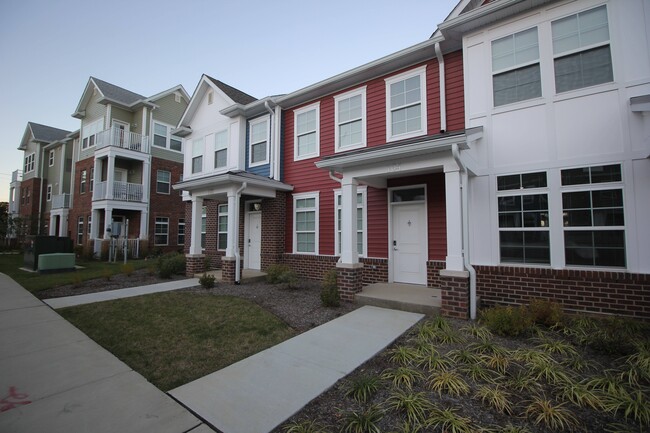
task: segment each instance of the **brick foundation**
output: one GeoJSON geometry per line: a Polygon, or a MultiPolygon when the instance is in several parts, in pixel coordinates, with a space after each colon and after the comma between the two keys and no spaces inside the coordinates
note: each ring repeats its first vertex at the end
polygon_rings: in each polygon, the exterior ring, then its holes
{"type": "Polygon", "coordinates": [[[650,320],[650,274],[583,270],[557,270],[545,268],[537,268],[494,266],[475,266],[477,273],[477,294],[483,307],[498,304],[528,304],[532,298],[543,298],[559,303],[565,311],[605,315],[618,315],[641,319],[646,321],[650,320]]]}
{"type": "Polygon", "coordinates": [[[438,288],[440,287],[445,283],[441,280],[440,271],[445,269],[446,265],[445,261],[427,261],[427,286],[438,288]]]}
{"type": "Polygon", "coordinates": [[[296,254],[284,254],[283,259],[283,263],[289,266],[299,277],[304,278],[318,280],[322,280],[326,272],[336,268],[336,264],[338,260],[337,256],[316,255],[296,254]]]}
{"type": "Polygon", "coordinates": [[[363,285],[366,285],[378,283],[388,283],[388,259],[378,258],[360,258],[360,262],[364,264],[363,268],[362,279],[363,285]]]}
{"type": "Polygon", "coordinates": [[[460,277],[439,275],[438,279],[440,283],[441,295],[441,314],[444,316],[466,320],[469,316],[469,277],[460,277]]]}
{"type": "Polygon", "coordinates": [[[222,277],[222,282],[228,284],[234,284],[236,275],[235,274],[236,265],[236,261],[234,257],[227,257],[223,256],[221,261],[222,277]]]}
{"type": "Polygon", "coordinates": [[[195,255],[197,254],[186,254],[186,276],[191,277],[198,273],[204,272],[205,255],[201,254],[195,255]]]}
{"type": "Polygon", "coordinates": [[[339,291],[340,299],[344,301],[351,302],[355,300],[355,294],[360,292],[363,286],[363,264],[359,264],[358,266],[350,267],[346,267],[341,265],[337,265],[337,283],[339,291]]]}

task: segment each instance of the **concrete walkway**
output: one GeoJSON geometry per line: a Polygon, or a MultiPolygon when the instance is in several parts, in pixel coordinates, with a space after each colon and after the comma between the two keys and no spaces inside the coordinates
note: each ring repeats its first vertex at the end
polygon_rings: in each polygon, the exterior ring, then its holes
{"type": "Polygon", "coordinates": [[[73,326],[6,275],[0,273],[0,432],[22,433],[45,432],[51,433],[86,432],[102,433],[119,432],[208,433],[212,431],[191,413],[73,326]]]}
{"type": "Polygon", "coordinates": [[[268,433],[342,378],[379,352],[421,319],[424,315],[369,306],[366,306],[209,375],[170,391],[171,395],[189,408],[208,423],[225,433],[268,433]]]}
{"type": "Polygon", "coordinates": [[[44,300],[46,304],[55,309],[111,300],[132,297],[154,293],[177,290],[196,286],[200,285],[198,278],[185,279],[143,286],[101,292],[65,297],[55,298],[44,300]]]}

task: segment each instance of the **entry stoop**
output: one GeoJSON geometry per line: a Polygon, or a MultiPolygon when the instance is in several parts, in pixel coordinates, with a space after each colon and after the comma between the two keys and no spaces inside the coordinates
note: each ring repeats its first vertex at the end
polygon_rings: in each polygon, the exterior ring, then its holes
{"type": "Polygon", "coordinates": [[[417,285],[393,283],[376,283],[364,287],[361,292],[355,295],[355,302],[362,305],[368,305],[404,311],[431,315],[440,314],[441,304],[441,290],[423,286],[417,285]]]}

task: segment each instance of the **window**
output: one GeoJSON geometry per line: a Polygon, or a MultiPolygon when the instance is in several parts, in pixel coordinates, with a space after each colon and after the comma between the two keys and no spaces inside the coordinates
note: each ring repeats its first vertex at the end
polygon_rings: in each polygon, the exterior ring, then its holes
{"type": "Polygon", "coordinates": [[[319,156],[319,130],[320,104],[318,103],[294,111],[294,160],[299,160],[319,156]]]}
{"type": "Polygon", "coordinates": [[[24,173],[26,173],[30,172],[34,170],[34,162],[35,154],[31,153],[24,158],[24,173]]]}
{"type": "Polygon", "coordinates": [[[92,192],[93,192],[94,188],[94,167],[91,167],[90,172],[89,191],[92,192]]]}
{"type": "Polygon", "coordinates": [[[81,216],[77,218],[79,219],[78,220],[77,241],[78,246],[83,244],[84,226],[84,218],[85,217],[81,216]]]}
{"type": "Polygon", "coordinates": [[[156,217],[155,221],[154,244],[157,245],[168,245],[169,223],[169,218],[165,217],[156,217]]]}
{"type": "MultiPolygon", "coordinates": [[[[364,256],[366,248],[365,225],[364,223],[366,219],[366,195],[365,190],[357,193],[357,251],[360,256],[364,256]]],[[[341,254],[342,231],[341,227],[342,209],[342,196],[340,190],[335,193],[336,228],[335,251],[337,255],[341,254]]]]}
{"type": "Polygon", "coordinates": [[[82,193],[82,194],[86,192],[87,172],[85,169],[81,171],[80,176],[80,193],[82,193]]]}
{"type": "Polygon", "coordinates": [[[177,245],[184,245],[185,243],[185,222],[184,218],[179,218],[178,222],[177,239],[177,245]]]}
{"type": "Polygon", "coordinates": [[[89,240],[91,236],[92,219],[92,215],[89,215],[87,218],[87,233],[89,240]]]}
{"type": "Polygon", "coordinates": [[[198,173],[202,172],[203,168],[204,139],[200,138],[193,140],[192,159],[192,173],[198,173]]]}
{"type": "Polygon", "coordinates": [[[596,8],[563,18],[552,22],[553,48],[556,92],[563,92],[613,81],[613,74],[609,38],[607,10],[604,5],[596,8]]]}
{"type": "Polygon", "coordinates": [[[182,97],[180,93],[175,92],[174,95],[176,104],[177,103],[181,103],[182,101],[182,97]]]}
{"type": "Polygon", "coordinates": [[[387,141],[412,137],[426,133],[426,94],[425,89],[426,85],[425,66],[386,80],[387,110],[387,141]]]}
{"type": "Polygon", "coordinates": [[[366,87],[361,88],[335,97],[335,125],[336,123],[335,135],[336,151],[340,151],[362,147],[366,146],[366,87]]]}
{"type": "Polygon", "coordinates": [[[308,194],[302,194],[294,195],[294,253],[305,253],[318,254],[318,193],[310,193],[308,194]]]}
{"type": "Polygon", "coordinates": [[[182,151],[182,139],[176,136],[172,135],[170,137],[170,149],[173,150],[178,151],[182,151]]]}
{"type": "Polygon", "coordinates": [[[55,155],[55,151],[54,150],[50,150],[49,152],[48,165],[50,167],[54,166],[55,155]]]}
{"type": "Polygon", "coordinates": [[[626,267],[623,195],[622,185],[621,165],[610,165],[561,170],[564,237],[565,261],[567,265],[588,266],[626,267]]]}
{"type": "Polygon", "coordinates": [[[154,132],[153,145],[161,147],[167,147],[167,126],[163,125],[159,123],[154,123],[154,132]]]}
{"type": "Polygon", "coordinates": [[[541,96],[541,79],[539,59],[538,29],[534,27],[493,41],[491,46],[492,52],[493,91],[494,107],[534,98],[541,96]]]}
{"type": "Polygon", "coordinates": [[[47,185],[46,194],[46,199],[48,202],[51,201],[52,195],[52,185],[50,184],[47,185]]]}
{"type": "Polygon", "coordinates": [[[201,248],[204,249],[206,244],[206,238],[207,216],[207,207],[203,205],[202,210],[201,231],[201,248]]]}
{"type": "Polygon", "coordinates": [[[536,173],[520,174],[497,177],[499,234],[501,262],[536,264],[550,264],[549,219],[547,180],[545,171],[536,173]]]}
{"type": "Polygon", "coordinates": [[[228,152],[228,143],[229,139],[228,134],[228,130],[224,130],[216,133],[215,135],[214,150],[214,168],[223,168],[227,166],[228,152]]]}
{"type": "Polygon", "coordinates": [[[29,204],[30,202],[30,189],[28,186],[26,189],[26,204],[29,204]]]}
{"type": "Polygon", "coordinates": [[[213,91],[209,91],[207,95],[207,101],[208,105],[209,105],[213,104],[214,98],[214,96],[213,91]]]}
{"type": "Polygon", "coordinates": [[[157,170],[157,175],[156,192],[160,194],[170,194],[171,175],[171,171],[161,170],[157,170]]]}
{"type": "Polygon", "coordinates": [[[97,134],[101,132],[103,127],[103,118],[82,127],[83,134],[82,139],[82,150],[95,145],[96,139],[97,134]]]}
{"type": "Polygon", "coordinates": [[[249,161],[249,166],[256,166],[268,163],[268,118],[262,118],[250,122],[250,138],[249,161]]]}
{"type": "Polygon", "coordinates": [[[222,204],[218,206],[218,217],[217,250],[225,250],[227,247],[228,216],[228,204],[222,204]]]}

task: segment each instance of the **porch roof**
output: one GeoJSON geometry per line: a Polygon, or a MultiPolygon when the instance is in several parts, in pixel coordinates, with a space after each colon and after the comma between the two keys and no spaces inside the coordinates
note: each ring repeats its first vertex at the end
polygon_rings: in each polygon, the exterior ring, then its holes
{"type": "Polygon", "coordinates": [[[229,171],[229,172],[183,181],[171,186],[176,190],[197,191],[220,186],[226,186],[232,184],[242,184],[245,182],[250,186],[255,186],[274,190],[285,191],[289,191],[293,190],[293,186],[266,177],[243,171],[229,171]]]}

